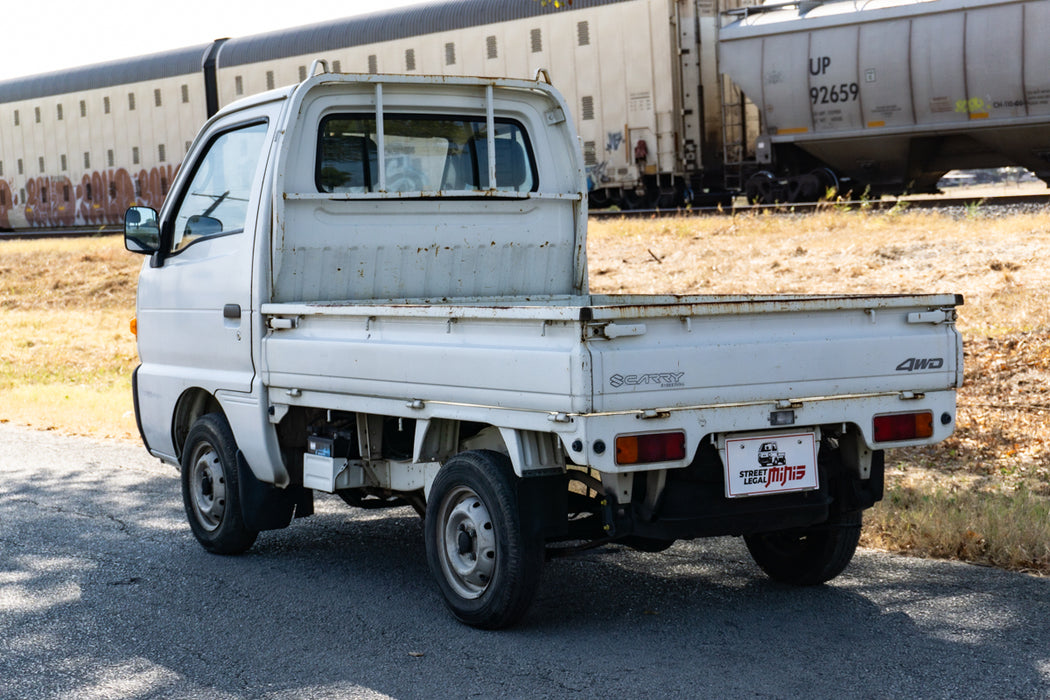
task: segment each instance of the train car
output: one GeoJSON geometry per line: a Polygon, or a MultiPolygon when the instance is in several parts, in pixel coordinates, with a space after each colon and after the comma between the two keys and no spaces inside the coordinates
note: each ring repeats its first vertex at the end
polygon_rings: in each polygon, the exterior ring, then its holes
{"type": "Polygon", "coordinates": [[[313,60],[324,59],[335,72],[483,75],[533,78],[542,70],[572,105],[589,174],[593,206],[672,206],[699,200],[724,201],[719,91],[700,87],[718,81],[716,41],[719,9],[713,0],[576,0],[572,6],[557,9],[534,0],[452,0],[345,19],[20,80],[0,82],[0,123],[6,124],[0,144],[0,228],[116,223],[125,206],[140,203],[156,206],[198,127],[216,108],[248,95],[303,80],[313,60]]]}
{"type": "Polygon", "coordinates": [[[938,180],[949,170],[1020,165],[1050,182],[1050,45],[1045,36],[1050,24],[1050,0],[841,0],[834,2],[803,2],[768,5],[731,11],[720,35],[722,68],[756,106],[762,129],[752,149],[754,160],[738,165],[746,169],[745,188],[752,199],[766,202],[811,200],[830,187],[874,194],[936,191],[938,180]]]}
{"type": "MultiPolygon", "coordinates": [[[[471,75],[532,78],[544,70],[572,108],[590,178],[591,203],[596,207],[617,204],[624,208],[679,205],[688,200],[725,200],[717,61],[718,4],[712,0],[579,0],[564,8],[545,7],[537,0],[461,0],[419,6],[228,41],[218,56],[219,95],[223,101],[305,79],[312,60],[323,57],[335,72],[471,75]]],[[[736,7],[740,0],[723,0],[736,7]]]]}
{"type": "Polygon", "coordinates": [[[139,203],[159,207],[192,138],[206,118],[207,99],[204,75],[206,64],[213,59],[214,43],[128,60],[121,60],[0,83],[0,231],[36,227],[57,228],[118,223],[127,207],[139,203]]]}
{"type": "Polygon", "coordinates": [[[663,207],[727,203],[737,192],[765,202],[815,200],[831,190],[880,193],[930,192],[948,169],[1021,165],[1050,180],[1050,49],[1038,36],[1050,23],[1050,0],[817,0],[749,6],[750,0],[579,0],[558,9],[535,0],[447,0],[0,83],[0,229],[116,224],[130,204],[159,205],[199,126],[220,107],[242,97],[304,80],[318,58],[336,72],[548,77],[572,106],[587,169],[592,207],[663,207]]]}

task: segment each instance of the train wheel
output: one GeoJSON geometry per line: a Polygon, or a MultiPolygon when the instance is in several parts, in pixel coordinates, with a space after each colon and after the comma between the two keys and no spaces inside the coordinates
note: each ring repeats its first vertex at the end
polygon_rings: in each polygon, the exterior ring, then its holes
{"type": "Polygon", "coordinates": [[[745,184],[745,195],[749,204],[775,204],[776,179],[773,174],[768,171],[761,171],[752,175],[745,184]]]}
{"type": "Polygon", "coordinates": [[[628,210],[637,210],[650,208],[651,204],[649,195],[647,191],[643,189],[624,188],[621,192],[620,205],[621,209],[628,210]]]}
{"type": "Polygon", "coordinates": [[[790,178],[788,186],[789,192],[788,198],[790,202],[814,202],[824,196],[824,192],[819,179],[814,173],[808,173],[807,174],[794,176],[790,178]]]}
{"type": "Polygon", "coordinates": [[[823,167],[812,170],[809,175],[816,178],[819,191],[816,199],[830,201],[834,200],[838,193],[840,185],[839,180],[835,173],[829,168],[823,167]]]}
{"type": "Polygon", "coordinates": [[[660,186],[656,198],[655,207],[662,209],[674,209],[683,207],[685,204],[685,191],[684,182],[680,180],[675,184],[660,186]]]}
{"type": "Polygon", "coordinates": [[[604,189],[595,189],[590,192],[588,196],[588,205],[590,209],[604,209],[614,204],[614,200],[610,196],[608,191],[604,189]]]}

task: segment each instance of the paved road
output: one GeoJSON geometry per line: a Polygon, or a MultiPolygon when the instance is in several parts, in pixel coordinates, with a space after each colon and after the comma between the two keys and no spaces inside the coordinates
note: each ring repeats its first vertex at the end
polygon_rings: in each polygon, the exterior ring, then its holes
{"type": "Polygon", "coordinates": [[[620,697],[801,697],[1050,698],[1050,580],[951,563],[921,561],[862,550],[844,575],[826,587],[798,590],[766,581],[734,538],[680,544],[655,556],[615,548],[549,564],[538,600],[522,625],[507,632],[480,632],[457,624],[445,612],[425,567],[419,521],[408,509],[379,514],[351,510],[334,497],[319,500],[317,516],[264,535],[248,555],[230,558],[208,555],[195,543],[183,521],[176,474],[133,444],[70,438],[0,424],[0,698],[53,698],[620,697]]]}

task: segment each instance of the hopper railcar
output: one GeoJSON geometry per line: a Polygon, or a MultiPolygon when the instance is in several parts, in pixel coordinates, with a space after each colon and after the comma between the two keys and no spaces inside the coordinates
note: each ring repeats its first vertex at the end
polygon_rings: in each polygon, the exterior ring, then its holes
{"type": "Polygon", "coordinates": [[[1050,50],[1036,41],[1040,27],[1050,26],[1050,0],[818,0],[748,7],[750,0],[579,0],[559,10],[534,0],[457,0],[425,4],[0,83],[0,229],[117,223],[128,205],[159,205],[200,124],[217,109],[241,97],[301,81],[315,59],[324,59],[335,72],[483,75],[531,78],[545,70],[572,108],[587,169],[592,206],[649,207],[726,202],[741,191],[760,201],[793,201],[818,198],[830,187],[893,193],[930,190],[947,169],[1018,164],[1049,179],[1050,50]]]}
{"type": "Polygon", "coordinates": [[[1050,45],[1044,38],[1050,26],[1050,3],[1046,0],[841,0],[837,2],[780,3],[732,10],[720,34],[721,68],[750,99],[761,116],[761,131],[750,160],[739,157],[743,184],[751,198],[766,202],[812,199],[829,187],[874,193],[932,192],[947,171],[1019,165],[1050,182],[1050,45]]]}

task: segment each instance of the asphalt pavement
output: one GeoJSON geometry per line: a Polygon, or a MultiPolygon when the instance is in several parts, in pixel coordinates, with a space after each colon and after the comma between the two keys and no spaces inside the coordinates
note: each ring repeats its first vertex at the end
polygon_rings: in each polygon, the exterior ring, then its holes
{"type": "Polygon", "coordinates": [[[488,698],[1050,698],[1050,579],[949,562],[926,561],[862,549],[844,574],[826,586],[799,589],[772,583],[760,573],[737,538],[680,542],[664,553],[648,555],[614,547],[548,563],[537,600],[520,626],[497,633],[463,627],[447,614],[425,564],[420,520],[408,509],[375,512],[351,509],[336,497],[319,497],[316,516],[296,521],[286,530],[264,533],[250,552],[234,558],[207,554],[192,538],[182,512],[177,473],[134,443],[85,439],[0,424],[0,698],[31,700],[58,698],[488,698]]]}

